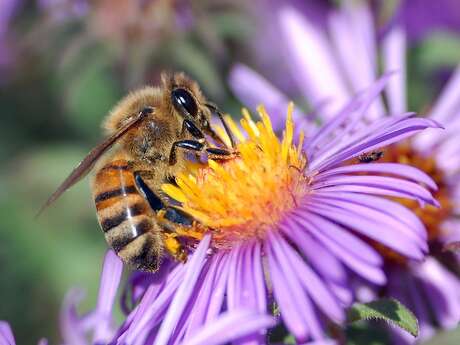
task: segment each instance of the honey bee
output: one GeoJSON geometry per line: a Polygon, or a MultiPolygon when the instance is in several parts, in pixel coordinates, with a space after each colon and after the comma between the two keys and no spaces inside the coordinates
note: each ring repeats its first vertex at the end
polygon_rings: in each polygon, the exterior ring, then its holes
{"type": "Polygon", "coordinates": [[[197,155],[203,152],[216,159],[227,159],[233,155],[234,140],[222,114],[215,105],[207,101],[197,84],[182,73],[162,75],[160,87],[146,87],[131,93],[119,102],[109,114],[102,124],[108,138],[95,147],[72,172],[46,202],[39,213],[57,199],[70,187],[80,180],[96,165],[96,174],[92,181],[92,192],[100,225],[107,242],[124,262],[136,269],[154,272],[158,269],[165,251],[177,260],[186,261],[186,251],[173,232],[178,224],[185,227],[193,225],[192,217],[171,204],[167,197],[161,193],[161,185],[169,181],[183,169],[188,152],[193,152],[197,155]],[[210,122],[213,113],[219,117],[230,140],[232,148],[227,147],[211,127],[210,122]],[[206,135],[210,137],[216,142],[217,146],[211,147],[206,135]],[[103,155],[115,145],[112,154],[103,155]],[[104,155],[104,159],[98,160],[104,155]]]}
{"type": "Polygon", "coordinates": [[[359,162],[364,163],[370,163],[378,160],[383,157],[383,151],[373,151],[369,153],[364,153],[358,156],[358,158],[359,162]]]}

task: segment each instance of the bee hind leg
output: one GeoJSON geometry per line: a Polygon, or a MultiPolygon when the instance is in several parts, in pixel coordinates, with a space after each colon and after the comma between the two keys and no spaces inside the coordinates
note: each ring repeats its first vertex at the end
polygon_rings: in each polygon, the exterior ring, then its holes
{"type": "Polygon", "coordinates": [[[163,232],[165,250],[176,260],[182,262],[186,262],[187,258],[187,252],[180,240],[181,234],[176,232],[178,227],[185,228],[191,227],[195,221],[193,217],[185,212],[173,206],[169,206],[158,213],[159,221],[165,232],[163,232]]]}
{"type": "Polygon", "coordinates": [[[164,233],[163,235],[164,239],[163,241],[165,250],[169,253],[171,257],[180,262],[185,263],[187,260],[188,255],[186,250],[182,243],[178,240],[177,234],[173,233],[164,233]]]}
{"type": "Polygon", "coordinates": [[[184,211],[172,206],[170,206],[165,209],[164,218],[176,224],[178,224],[184,226],[192,226],[195,219],[184,211]]]}

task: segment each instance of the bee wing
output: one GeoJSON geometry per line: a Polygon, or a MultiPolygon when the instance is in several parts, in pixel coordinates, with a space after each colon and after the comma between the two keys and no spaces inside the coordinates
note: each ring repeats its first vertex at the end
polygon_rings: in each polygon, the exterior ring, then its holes
{"type": "Polygon", "coordinates": [[[68,189],[87,175],[94,166],[98,159],[109,149],[115,144],[117,140],[121,137],[130,129],[139,123],[145,116],[149,112],[141,111],[140,113],[132,118],[115,133],[106,139],[92,150],[88,154],[74,169],[70,174],[50,197],[40,209],[37,215],[37,217],[51,204],[55,201],[68,189]]]}

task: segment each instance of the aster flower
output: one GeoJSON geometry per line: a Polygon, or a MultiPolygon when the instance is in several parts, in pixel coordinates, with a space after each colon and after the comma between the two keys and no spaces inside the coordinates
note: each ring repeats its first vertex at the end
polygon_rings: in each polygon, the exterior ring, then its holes
{"type": "MultiPolygon", "coordinates": [[[[9,324],[5,321],[0,321],[0,344],[5,345],[16,345],[16,342],[11,328],[9,324]]],[[[42,339],[36,344],[39,345],[47,345],[48,343],[46,339],[42,339]]]]}
{"type": "MultiPolygon", "coordinates": [[[[139,302],[129,314],[118,338],[120,343],[142,344],[148,339],[156,344],[165,344],[172,334],[176,344],[194,335],[198,328],[217,318],[221,312],[245,308],[265,313],[274,302],[282,319],[298,342],[323,339],[330,321],[340,324],[344,319],[344,307],[351,302],[347,279],[347,268],[378,285],[385,282],[381,257],[363,238],[368,238],[384,244],[406,257],[422,259],[426,248],[426,232],[415,216],[397,203],[378,196],[389,195],[418,200],[422,204],[437,205],[430,193],[418,183],[437,188],[428,176],[415,169],[397,164],[380,165],[358,164],[343,168],[342,163],[374,148],[400,140],[428,127],[437,127],[433,121],[415,118],[410,114],[403,114],[390,120],[386,119],[364,126],[360,119],[386,83],[385,77],[349,103],[336,117],[313,136],[307,136],[304,145],[302,134],[297,141],[292,119],[293,107],[290,105],[283,138],[277,138],[269,117],[263,108],[258,109],[262,121],[255,122],[246,111],[240,129],[231,119],[227,119],[238,142],[239,157],[221,163],[210,160],[203,168],[191,163],[188,170],[177,177],[178,186],[166,185],[164,191],[181,203],[183,209],[198,220],[193,229],[176,229],[181,237],[188,237],[193,256],[186,265],[172,263],[159,275],[163,278],[146,285],[136,274],[133,291],[139,302]],[[376,176],[383,171],[388,176],[376,176]]],[[[259,332],[247,340],[258,344],[265,343],[265,333],[259,332]]]]}
{"type": "MultiPolygon", "coordinates": [[[[72,345],[101,344],[152,344],[152,338],[148,337],[142,341],[138,340],[123,340],[119,337],[126,329],[126,325],[132,321],[129,317],[119,329],[115,326],[113,320],[113,306],[120,282],[122,270],[122,262],[111,250],[105,256],[96,308],[83,316],[77,314],[76,309],[83,296],[81,291],[76,290],[70,291],[64,302],[61,314],[61,332],[63,339],[63,344],[72,345]]],[[[270,316],[246,309],[240,309],[224,313],[207,325],[196,330],[192,337],[187,338],[186,345],[216,344],[225,344],[236,339],[247,337],[259,331],[274,326],[274,320],[270,316]]],[[[199,246],[190,262],[196,265],[198,260],[202,260],[207,247],[206,240],[199,246]]],[[[157,286],[158,279],[149,273],[145,279],[150,279],[151,287],[157,286]]],[[[186,290],[190,281],[186,276],[184,281],[178,283],[180,289],[186,290]]],[[[181,343],[171,335],[163,339],[167,343],[181,343]]],[[[167,262],[161,270],[166,270],[168,266],[167,262]]],[[[165,299],[156,301],[161,303],[165,299]]],[[[155,345],[161,340],[157,339],[155,345]]],[[[167,322],[166,318],[163,322],[167,322]]]]}
{"type": "MultiPolygon", "coordinates": [[[[460,66],[429,113],[429,118],[449,125],[445,131],[423,133],[413,140],[388,146],[381,161],[407,163],[416,166],[433,177],[439,186],[435,196],[441,205],[440,210],[429,206],[421,210],[415,202],[401,202],[407,207],[415,211],[427,228],[432,256],[422,263],[408,261],[380,246],[376,246],[385,257],[385,270],[389,280],[385,293],[399,299],[417,314],[421,325],[420,339],[425,339],[432,335],[436,327],[449,328],[455,327],[460,320],[460,296],[457,261],[440,251],[443,243],[459,239],[460,229],[458,219],[460,162],[457,139],[459,134],[460,98],[457,91],[460,85],[460,66]]],[[[299,86],[311,105],[326,103],[325,112],[318,112],[323,120],[330,117],[336,107],[340,107],[350,94],[371,85],[377,74],[377,59],[378,53],[375,29],[371,12],[365,3],[346,3],[342,9],[330,13],[328,34],[291,8],[286,8],[279,13],[279,23],[290,48],[288,52],[295,62],[292,67],[299,79],[304,81],[299,86]],[[315,88],[316,84],[324,87],[315,88]]],[[[403,28],[396,23],[382,39],[381,52],[384,69],[388,71],[399,71],[388,82],[385,91],[388,108],[380,98],[374,99],[366,119],[386,119],[390,121],[395,116],[388,116],[406,111],[405,60],[406,37],[403,28]]],[[[231,82],[236,93],[252,105],[264,100],[264,91],[269,89],[273,108],[284,105],[288,98],[253,71],[243,66],[238,66],[232,71],[231,82]],[[250,92],[246,86],[249,82],[264,86],[250,92]]],[[[398,341],[414,342],[406,336],[401,336],[398,341]]],[[[389,164],[381,163],[376,166],[389,164]]]]}

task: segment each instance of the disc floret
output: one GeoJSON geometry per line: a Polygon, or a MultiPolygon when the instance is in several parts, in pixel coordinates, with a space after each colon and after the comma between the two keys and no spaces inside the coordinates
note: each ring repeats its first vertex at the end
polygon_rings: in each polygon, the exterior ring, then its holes
{"type": "Polygon", "coordinates": [[[288,110],[286,126],[281,139],[278,138],[273,129],[268,115],[263,107],[258,108],[259,121],[255,122],[247,110],[243,110],[243,117],[241,121],[242,131],[230,117],[226,119],[238,142],[235,148],[238,154],[234,158],[219,162],[211,159],[202,167],[190,164],[186,172],[176,176],[178,187],[171,185],[163,185],[164,191],[172,197],[182,203],[183,210],[193,216],[200,224],[188,234],[198,238],[200,232],[212,231],[214,246],[220,248],[230,247],[234,244],[253,239],[264,239],[268,231],[276,230],[278,223],[293,209],[297,206],[298,202],[308,191],[308,182],[303,173],[308,162],[302,151],[303,134],[301,134],[297,145],[294,144],[294,127],[292,119],[293,107],[291,103],[288,110]]]}

